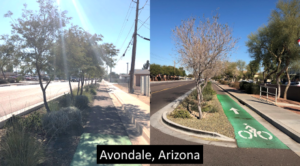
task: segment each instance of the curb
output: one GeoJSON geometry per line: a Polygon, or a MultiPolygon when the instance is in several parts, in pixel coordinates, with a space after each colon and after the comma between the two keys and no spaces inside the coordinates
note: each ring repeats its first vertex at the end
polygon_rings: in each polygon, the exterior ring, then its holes
{"type": "MultiPolygon", "coordinates": [[[[13,115],[18,116],[20,116],[25,115],[37,110],[37,109],[41,108],[44,104],[44,102],[40,102],[40,103],[35,104],[31,106],[25,108],[14,112],[10,114],[0,117],[0,128],[4,128],[3,127],[5,124],[6,120],[13,116],[13,115]]],[[[64,95],[65,94],[63,94],[58,96],[51,98],[53,99],[51,99],[46,102],[49,102],[53,100],[55,100],[64,95]]]]}
{"type": "MultiPolygon", "coordinates": [[[[142,136],[146,141],[149,145],[150,143],[150,131],[142,125],[141,126],[141,122],[138,122],[135,117],[126,110],[124,106],[124,102],[116,93],[112,93],[117,99],[121,104],[122,106],[121,110],[124,112],[131,121],[131,124],[135,124],[134,125],[137,130],[135,130],[139,133],[138,134],[142,135],[142,136]]],[[[106,86],[107,91],[108,90],[110,89],[106,83],[107,88],[106,86]]]]}
{"type": "Polygon", "coordinates": [[[195,129],[184,126],[181,125],[171,121],[168,118],[167,120],[167,115],[168,115],[175,110],[175,109],[180,103],[183,100],[196,88],[193,88],[188,92],[174,101],[174,103],[171,108],[173,108],[167,111],[165,111],[162,115],[162,121],[166,124],[179,130],[181,130],[190,133],[201,135],[201,137],[210,138],[214,138],[222,141],[231,142],[236,142],[235,139],[227,137],[221,134],[214,132],[202,130],[195,129]]]}
{"type": "Polygon", "coordinates": [[[235,98],[240,102],[246,105],[254,111],[259,115],[269,122],[271,124],[280,130],[294,140],[299,143],[300,143],[300,136],[297,135],[292,132],[293,130],[289,128],[289,127],[282,124],[279,123],[281,122],[275,122],[277,121],[269,117],[257,109],[255,108],[251,105],[244,101],[245,100],[240,99],[228,91],[219,86],[216,82],[215,84],[222,89],[235,98]]]}

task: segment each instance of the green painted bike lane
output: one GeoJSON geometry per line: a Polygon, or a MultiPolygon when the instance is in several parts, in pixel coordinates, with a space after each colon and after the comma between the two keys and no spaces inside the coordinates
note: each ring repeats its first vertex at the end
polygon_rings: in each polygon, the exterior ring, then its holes
{"type": "Polygon", "coordinates": [[[80,141],[77,147],[76,151],[74,155],[71,163],[70,166],[97,166],[101,165],[120,166],[140,166],[140,164],[97,164],[97,159],[96,161],[97,153],[97,145],[132,145],[130,139],[126,136],[113,135],[99,134],[87,133],[83,133],[80,138],[80,141]]]}
{"type": "Polygon", "coordinates": [[[260,148],[283,149],[289,149],[286,145],[281,142],[278,138],[269,131],[255,119],[247,112],[237,103],[227,95],[217,94],[217,96],[228,119],[232,125],[233,126],[238,147],[245,148],[260,148]]]}

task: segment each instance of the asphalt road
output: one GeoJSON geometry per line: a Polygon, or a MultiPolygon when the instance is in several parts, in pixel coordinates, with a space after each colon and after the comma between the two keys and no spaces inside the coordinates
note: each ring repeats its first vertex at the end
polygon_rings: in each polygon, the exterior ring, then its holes
{"type": "MultiPolygon", "coordinates": [[[[25,108],[43,101],[43,97],[42,92],[40,85],[25,85],[21,86],[16,86],[0,87],[0,117],[14,112],[25,108]]],[[[47,99],[50,99],[54,97],[65,93],[70,91],[69,88],[69,83],[67,82],[51,82],[47,88],[46,93],[47,99]]],[[[78,82],[72,82],[72,88],[74,88],[78,86],[78,82]]]]}
{"type": "MultiPolygon", "coordinates": [[[[296,155],[293,151],[284,149],[267,149],[245,148],[229,148],[210,145],[204,145],[204,165],[269,165],[299,165],[300,161],[300,157],[296,155]]],[[[152,95],[151,102],[151,115],[158,111],[166,105],[182,95],[194,87],[195,87],[195,83],[191,84],[184,85],[177,87],[171,84],[169,85],[159,85],[151,86],[152,95]],[[154,93],[152,92],[159,91],[165,89],[165,87],[171,88],[160,92],[154,93]]],[[[156,129],[151,126],[150,133],[151,134],[150,141],[150,145],[197,145],[197,143],[192,142],[177,138],[166,134],[156,129]]],[[[212,86],[218,94],[227,94],[224,92],[214,85],[212,86]]],[[[163,164],[152,164],[155,165],[165,165],[163,164]]]]}

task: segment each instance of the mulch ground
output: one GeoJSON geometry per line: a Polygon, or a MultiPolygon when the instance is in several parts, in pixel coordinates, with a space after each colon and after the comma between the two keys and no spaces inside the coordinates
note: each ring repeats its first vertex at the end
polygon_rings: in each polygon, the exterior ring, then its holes
{"type": "MultiPolygon", "coordinates": [[[[218,112],[213,113],[209,113],[203,112],[203,117],[199,121],[198,116],[199,118],[199,113],[194,111],[192,113],[192,119],[174,118],[169,115],[166,117],[170,120],[181,125],[192,128],[202,130],[214,132],[224,135],[228,137],[233,138],[235,137],[234,130],[231,124],[228,120],[226,115],[225,114],[219,101],[218,100],[216,95],[215,94],[210,104],[214,104],[217,108],[218,112]]],[[[182,108],[182,106],[177,106],[182,108]]]]}

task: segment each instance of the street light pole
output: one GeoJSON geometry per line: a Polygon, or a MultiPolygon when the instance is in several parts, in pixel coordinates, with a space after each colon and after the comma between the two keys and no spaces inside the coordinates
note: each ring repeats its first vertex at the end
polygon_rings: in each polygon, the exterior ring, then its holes
{"type": "Polygon", "coordinates": [[[133,85],[134,81],[134,74],[135,62],[136,52],[137,36],[137,30],[138,18],[138,14],[139,0],[137,0],[136,5],[137,3],[136,8],[136,15],[135,24],[135,28],[133,36],[134,40],[133,41],[132,59],[131,64],[130,82],[130,93],[134,93],[133,85]]]}

